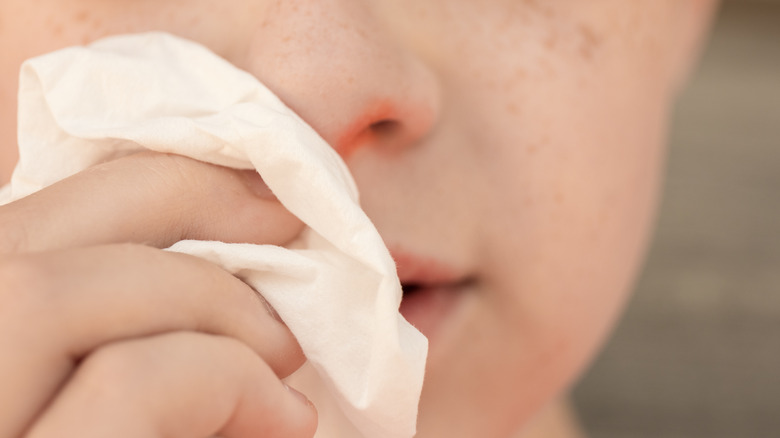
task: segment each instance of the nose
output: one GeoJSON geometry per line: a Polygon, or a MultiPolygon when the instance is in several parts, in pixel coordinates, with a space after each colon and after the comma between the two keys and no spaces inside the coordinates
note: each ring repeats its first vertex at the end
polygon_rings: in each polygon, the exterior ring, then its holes
{"type": "Polygon", "coordinates": [[[439,106],[438,84],[433,73],[409,49],[398,44],[364,2],[351,0],[308,0],[298,1],[282,0],[269,5],[257,19],[242,55],[232,61],[257,77],[305,120],[346,159],[359,149],[369,145],[391,153],[403,150],[418,143],[430,130],[438,118],[439,106]]]}

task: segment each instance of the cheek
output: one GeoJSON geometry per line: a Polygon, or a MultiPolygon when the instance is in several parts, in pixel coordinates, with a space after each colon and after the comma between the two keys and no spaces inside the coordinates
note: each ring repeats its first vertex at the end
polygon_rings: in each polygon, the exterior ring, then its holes
{"type": "Polygon", "coordinates": [[[492,293],[480,296],[482,312],[472,325],[490,327],[489,347],[475,357],[501,357],[502,372],[493,369],[485,375],[494,375],[493,397],[502,393],[512,406],[544,403],[570,383],[587,363],[613,324],[632,285],[646,245],[654,214],[664,151],[668,97],[666,80],[638,67],[647,61],[630,48],[610,41],[595,42],[597,31],[577,31],[556,44],[562,45],[582,37],[589,44],[546,54],[544,59],[529,63],[525,57],[491,62],[495,72],[490,81],[472,81],[474,107],[488,108],[478,123],[485,151],[474,158],[484,170],[479,179],[480,207],[491,226],[484,226],[480,251],[492,293]],[[522,388],[520,395],[504,388],[522,388]]]}
{"type": "Polygon", "coordinates": [[[567,91],[567,103],[536,101],[533,116],[524,117],[518,141],[503,140],[502,160],[492,162],[488,185],[495,188],[488,209],[496,224],[486,235],[485,242],[500,249],[484,252],[491,255],[485,267],[493,275],[502,293],[493,295],[495,311],[508,321],[518,321],[517,331],[526,343],[542,351],[551,346],[564,344],[577,351],[570,357],[572,374],[581,366],[611,326],[630,288],[643,254],[654,214],[662,164],[666,109],[663,94],[652,91],[637,92],[628,86],[608,90],[610,71],[605,71],[603,81],[584,88],[573,86],[580,78],[559,82],[555,89],[567,91]]]}
{"type": "MultiPolygon", "coordinates": [[[[480,351],[470,352],[469,358],[497,358],[482,371],[487,378],[476,389],[485,400],[502,398],[505,418],[515,415],[532,415],[540,406],[565,389],[587,364],[611,328],[629,292],[645,247],[655,206],[662,151],[660,133],[664,131],[661,106],[628,114],[584,105],[570,111],[557,107],[555,118],[524,118],[525,136],[549,139],[546,143],[519,143],[498,154],[484,177],[486,198],[484,210],[492,222],[483,235],[484,270],[490,292],[480,296],[480,313],[474,316],[470,336],[479,338],[462,344],[481,345],[480,351]]],[[[503,421],[498,414],[494,421],[503,421]]]]}

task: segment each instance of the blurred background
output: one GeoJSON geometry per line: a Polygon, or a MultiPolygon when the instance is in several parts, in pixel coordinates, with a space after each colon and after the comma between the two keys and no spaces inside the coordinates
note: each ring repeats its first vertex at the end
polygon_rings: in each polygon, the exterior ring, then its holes
{"type": "Polygon", "coordinates": [[[677,108],[672,133],[666,188],[654,244],[632,302],[609,344],[574,393],[574,400],[590,438],[725,437],[780,437],[780,0],[724,1],[709,45],[699,69],[677,108]]]}

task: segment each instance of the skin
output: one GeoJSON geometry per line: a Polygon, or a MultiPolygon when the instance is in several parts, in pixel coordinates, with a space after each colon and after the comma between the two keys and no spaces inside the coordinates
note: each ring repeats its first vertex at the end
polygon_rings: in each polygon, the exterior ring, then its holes
{"type": "MultiPolygon", "coordinates": [[[[439,260],[475,281],[457,299],[433,335],[418,425],[420,437],[554,436],[566,415],[556,403],[596,352],[620,311],[641,262],[655,210],[670,106],[690,69],[715,3],[711,0],[468,1],[214,0],[1,0],[0,9],[0,182],[8,181],[15,161],[15,94],[19,64],[28,57],[116,33],[163,30],[198,41],[259,78],[343,155],[359,186],[363,206],[389,245],[439,260]]],[[[270,436],[312,436],[317,412],[279,382],[304,361],[294,339],[248,287],[218,269],[195,259],[156,250],[184,237],[283,244],[298,233],[301,225],[275,202],[255,192],[257,182],[243,174],[177,157],[142,154],[99,166],[0,210],[0,388],[0,436],[106,436],[151,436],[246,436],[263,430],[270,436]],[[154,309],[191,302],[174,316],[154,309]],[[195,360],[192,351],[208,351],[195,360]]]]}

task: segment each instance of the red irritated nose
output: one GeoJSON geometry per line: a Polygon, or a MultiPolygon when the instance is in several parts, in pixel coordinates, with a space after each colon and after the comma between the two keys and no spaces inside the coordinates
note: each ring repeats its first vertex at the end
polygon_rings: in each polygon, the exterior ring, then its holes
{"type": "Polygon", "coordinates": [[[229,60],[256,76],[307,122],[346,159],[363,147],[374,146],[390,152],[396,152],[415,144],[431,130],[438,118],[439,104],[439,84],[431,69],[408,47],[387,31],[380,17],[376,16],[364,2],[349,2],[341,0],[303,0],[294,2],[278,2],[264,10],[255,25],[247,25],[249,45],[242,55],[229,60]]]}
{"type": "Polygon", "coordinates": [[[431,127],[435,118],[435,110],[428,105],[411,102],[398,102],[391,98],[377,100],[369,105],[352,121],[340,127],[338,132],[331,143],[346,160],[358,149],[364,146],[372,145],[388,152],[392,152],[414,144],[424,137],[431,127]]]}

